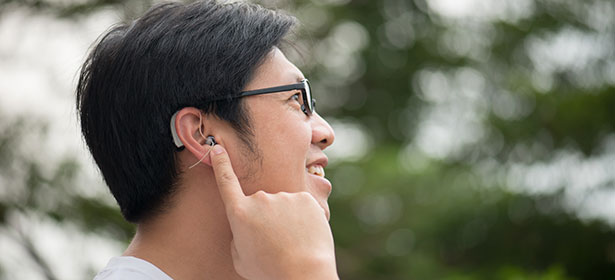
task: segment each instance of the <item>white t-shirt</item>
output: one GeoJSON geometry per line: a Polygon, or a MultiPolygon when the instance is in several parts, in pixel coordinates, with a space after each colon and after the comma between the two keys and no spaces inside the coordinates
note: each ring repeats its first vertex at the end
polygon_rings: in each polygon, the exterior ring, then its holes
{"type": "Polygon", "coordinates": [[[150,262],[135,257],[125,256],[111,258],[106,267],[95,276],[94,280],[172,280],[172,278],[150,262]]]}

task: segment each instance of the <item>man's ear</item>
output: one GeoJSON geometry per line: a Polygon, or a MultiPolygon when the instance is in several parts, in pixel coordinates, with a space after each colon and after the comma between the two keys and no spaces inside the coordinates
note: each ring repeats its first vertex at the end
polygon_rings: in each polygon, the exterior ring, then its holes
{"type": "MultiPolygon", "coordinates": [[[[199,109],[192,107],[187,107],[178,111],[176,115],[175,122],[176,131],[179,139],[183,144],[187,152],[188,152],[194,156],[194,163],[200,162],[205,164],[211,166],[211,161],[209,156],[205,156],[212,147],[206,143],[206,136],[213,136],[217,143],[219,138],[215,136],[214,128],[215,126],[212,119],[209,114],[203,114],[199,109]]],[[[191,166],[193,163],[187,163],[191,166]]]]}

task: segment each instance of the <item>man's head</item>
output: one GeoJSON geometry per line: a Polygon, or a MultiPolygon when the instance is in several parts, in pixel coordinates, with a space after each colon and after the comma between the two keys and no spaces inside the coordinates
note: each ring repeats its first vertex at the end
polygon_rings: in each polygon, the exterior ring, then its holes
{"type": "Polygon", "coordinates": [[[322,150],[333,142],[333,131],[316,113],[310,116],[297,109],[296,90],[233,99],[239,92],[299,82],[304,76],[282,53],[277,47],[296,20],[292,17],[244,3],[221,4],[211,0],[185,5],[177,3],[163,4],[150,9],[143,17],[131,23],[113,27],[96,45],[82,68],[77,91],[77,105],[86,142],[125,218],[132,222],[142,222],[164,211],[181,182],[185,164],[181,159],[200,159],[206,149],[205,140],[201,134],[214,136],[217,142],[226,147],[234,163],[238,163],[237,174],[247,194],[261,188],[270,191],[310,191],[324,205],[330,189],[328,182],[308,173],[308,165],[327,165],[322,150]],[[177,111],[177,131],[186,148],[180,152],[173,143],[169,121],[177,111]]]}
{"type": "Polygon", "coordinates": [[[100,41],[91,52],[81,71],[77,93],[77,104],[84,137],[93,156],[127,220],[136,223],[160,211],[174,190],[178,175],[175,158],[175,149],[170,139],[169,121],[172,114],[183,107],[191,106],[213,114],[227,122],[239,133],[246,144],[250,143],[252,131],[243,100],[221,100],[217,102],[207,102],[212,99],[232,95],[242,90],[251,78],[254,71],[289,30],[295,21],[292,17],[244,3],[221,4],[214,1],[206,1],[191,4],[169,3],[154,7],[138,20],[112,28],[100,41]]]}
{"type": "MultiPolygon", "coordinates": [[[[331,183],[324,178],[324,168],[329,161],[322,151],[334,142],[334,133],[329,124],[316,113],[304,108],[308,106],[305,102],[303,90],[288,90],[271,92],[271,88],[288,88],[289,85],[301,87],[305,78],[301,71],[289,61],[279,49],[274,48],[256,70],[252,78],[244,90],[251,92],[267,92],[269,93],[243,97],[245,106],[253,132],[252,136],[253,144],[257,151],[257,155],[242,150],[242,136],[234,131],[222,121],[214,116],[206,115],[201,122],[201,114],[195,108],[185,108],[179,111],[175,122],[180,139],[190,154],[190,165],[208,151],[209,147],[203,145],[203,137],[199,134],[214,136],[217,142],[227,148],[235,172],[245,193],[249,195],[259,190],[270,193],[285,192],[310,192],[329,216],[327,199],[331,191],[331,183]]],[[[205,158],[202,168],[209,169],[209,158],[205,158]]]]}

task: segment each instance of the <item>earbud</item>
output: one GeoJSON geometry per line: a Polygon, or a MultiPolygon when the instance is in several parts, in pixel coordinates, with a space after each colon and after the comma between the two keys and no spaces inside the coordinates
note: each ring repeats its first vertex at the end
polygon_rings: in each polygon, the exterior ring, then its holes
{"type": "Polygon", "coordinates": [[[191,169],[197,165],[202,162],[203,158],[204,160],[210,152],[214,145],[216,145],[215,139],[212,135],[206,137],[205,145],[206,144],[210,146],[210,147],[206,153],[202,156],[200,160],[188,168],[191,169]]]}
{"type": "Polygon", "coordinates": [[[208,146],[213,146],[217,143],[216,142],[214,137],[210,135],[211,136],[207,136],[206,139],[205,144],[210,145],[208,146]]]}

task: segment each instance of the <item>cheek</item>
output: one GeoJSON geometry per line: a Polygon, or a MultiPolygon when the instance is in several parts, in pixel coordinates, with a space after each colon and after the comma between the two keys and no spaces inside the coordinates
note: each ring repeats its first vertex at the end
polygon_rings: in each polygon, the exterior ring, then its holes
{"type": "Polygon", "coordinates": [[[284,118],[272,118],[262,126],[257,135],[259,149],[261,150],[262,162],[261,174],[260,178],[261,188],[268,192],[295,192],[307,190],[306,183],[305,169],[306,159],[311,143],[311,131],[308,123],[292,118],[284,118]]]}

